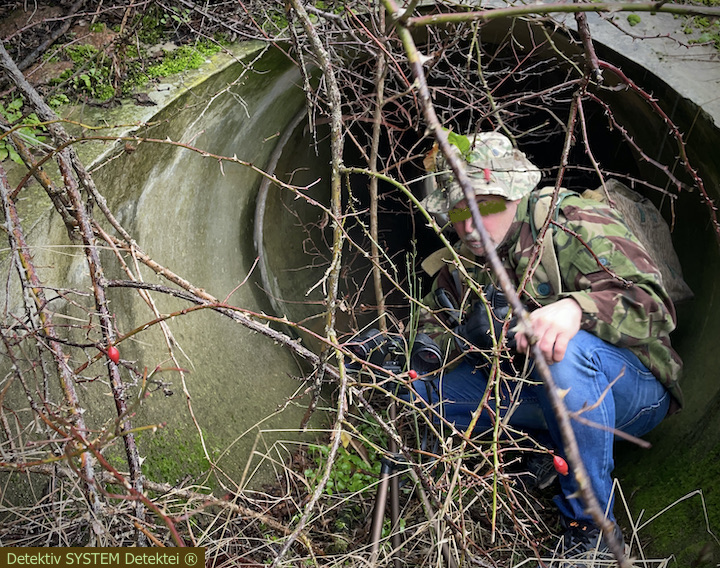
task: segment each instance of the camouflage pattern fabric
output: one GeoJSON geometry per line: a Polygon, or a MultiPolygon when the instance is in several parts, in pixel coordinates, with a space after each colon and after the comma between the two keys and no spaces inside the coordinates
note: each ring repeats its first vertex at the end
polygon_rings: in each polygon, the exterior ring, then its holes
{"type": "MultiPolygon", "coordinates": [[[[572,194],[564,198],[557,213],[558,226],[552,225],[552,237],[562,280],[562,290],[555,290],[537,254],[532,225],[534,201],[531,193],[520,201],[514,221],[505,240],[498,248],[498,254],[518,290],[521,299],[529,310],[552,303],[562,298],[571,297],[581,306],[583,313],[581,328],[614,345],[629,348],[668,389],[673,398],[672,412],[682,406],[682,395],[678,383],[683,363],[671,346],[669,336],[676,324],[675,308],[663,286],[660,273],[641,244],[614,210],[600,203],[572,194]]],[[[423,300],[428,309],[421,311],[419,328],[451,352],[454,342],[448,309],[438,302],[437,289],[444,289],[460,313],[467,313],[474,302],[481,301],[474,293],[469,293],[467,283],[460,283],[458,268],[446,262],[437,274],[431,291],[423,300]]],[[[464,253],[463,263],[469,274],[480,287],[494,281],[493,276],[481,259],[474,258],[465,248],[458,246],[464,253]]]]}
{"type": "Polygon", "coordinates": [[[616,179],[610,178],[605,180],[605,187],[600,187],[594,190],[587,190],[582,193],[583,197],[608,204],[608,197],[613,203],[612,207],[618,211],[627,225],[640,240],[661,272],[664,286],[675,305],[694,298],[694,293],[684,280],[681,264],[674,248],[670,229],[660,212],[651,200],[637,193],[616,179]]]}
{"type": "MultiPolygon", "coordinates": [[[[476,195],[498,195],[512,201],[518,200],[532,191],[541,179],[541,171],[526,158],[525,154],[513,147],[509,139],[500,133],[492,132],[467,133],[466,138],[471,144],[470,149],[463,155],[459,148],[454,146],[453,150],[461,158],[476,195]]],[[[440,155],[432,164],[427,165],[434,174],[433,179],[434,190],[423,200],[422,205],[429,213],[446,214],[456,204],[465,198],[461,186],[457,183],[446,159],[440,155]]]]}

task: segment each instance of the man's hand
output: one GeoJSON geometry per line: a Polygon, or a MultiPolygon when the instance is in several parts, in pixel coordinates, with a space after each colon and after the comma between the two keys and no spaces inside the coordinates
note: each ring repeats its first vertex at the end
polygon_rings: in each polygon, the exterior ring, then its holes
{"type": "MultiPolygon", "coordinates": [[[[530,313],[529,316],[538,339],[538,344],[548,364],[561,361],[564,357],[569,342],[580,329],[582,311],[579,305],[571,298],[566,298],[540,308],[530,313]]],[[[528,348],[529,342],[525,335],[518,333],[516,337],[518,351],[522,353],[528,348]]]]}

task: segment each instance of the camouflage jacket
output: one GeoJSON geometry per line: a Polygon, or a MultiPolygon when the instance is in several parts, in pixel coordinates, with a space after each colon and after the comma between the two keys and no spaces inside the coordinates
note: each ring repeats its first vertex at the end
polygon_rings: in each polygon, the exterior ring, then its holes
{"type": "MultiPolygon", "coordinates": [[[[554,223],[550,225],[541,252],[537,254],[536,238],[538,234],[537,211],[539,197],[539,189],[521,200],[505,241],[498,248],[498,253],[525,306],[530,310],[567,297],[573,298],[582,308],[581,328],[614,345],[629,348],[668,389],[674,398],[673,411],[682,406],[682,394],[677,384],[683,363],[671,346],[669,335],[676,325],[675,307],[662,285],[660,273],[640,243],[613,209],[572,192],[565,192],[554,212],[554,223]]],[[[421,310],[419,328],[451,352],[454,344],[452,329],[456,323],[450,313],[460,319],[478,299],[463,280],[448,250],[438,252],[423,263],[423,269],[435,277],[431,291],[424,299],[425,309],[421,310]],[[438,302],[437,289],[445,291],[458,311],[448,309],[438,302]]],[[[456,248],[468,274],[480,288],[496,280],[482,259],[476,258],[460,243],[456,248]]]]}

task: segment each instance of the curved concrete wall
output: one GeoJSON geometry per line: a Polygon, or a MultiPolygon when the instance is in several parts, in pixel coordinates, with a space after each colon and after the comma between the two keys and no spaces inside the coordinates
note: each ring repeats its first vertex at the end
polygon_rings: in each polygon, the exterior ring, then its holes
{"type": "MultiPolygon", "coordinates": [[[[252,235],[256,193],[261,177],[248,167],[225,163],[179,148],[141,144],[133,154],[100,171],[100,180],[125,226],[152,257],[221,300],[256,311],[273,311],[254,276],[238,288],[252,270],[256,259],[252,235]]],[[[290,378],[302,373],[292,354],[267,339],[209,311],[175,319],[170,326],[187,359],[180,363],[190,371],[186,380],[195,416],[215,457],[223,454],[217,465],[237,482],[249,459],[258,429],[298,429],[304,410],[301,400],[277,412],[302,384],[290,378]]],[[[263,168],[274,148],[278,134],[305,103],[300,74],[284,55],[271,50],[254,63],[251,70],[244,69],[249,60],[232,65],[202,83],[152,118],[158,125],[140,134],[151,138],[181,140],[216,155],[234,156],[263,168]]],[[[199,437],[192,423],[177,376],[171,373],[174,397],[154,396],[141,415],[141,421],[168,420],[167,428],[143,439],[149,447],[149,462],[156,447],[165,453],[176,445],[185,446],[189,458],[199,458],[199,437]]],[[[149,314],[139,297],[117,289],[118,305],[124,305],[122,322],[129,327],[140,324],[149,314]],[[128,296],[133,298],[131,306],[126,304],[128,296]]],[[[161,361],[167,356],[158,329],[152,341],[145,337],[137,347],[140,361],[161,361]]],[[[158,307],[163,314],[185,307],[185,303],[159,296],[158,307]]],[[[297,438],[297,434],[265,434],[257,451],[281,437],[297,438]]],[[[283,231],[277,219],[273,230],[283,231]]],[[[145,277],[154,282],[154,276],[145,271],[145,277]]]]}
{"type": "MultiPolygon", "coordinates": [[[[169,320],[180,366],[188,371],[183,382],[177,372],[170,370],[156,374],[149,388],[153,395],[142,404],[133,420],[133,427],[164,423],[155,433],[141,432],[137,436],[144,469],[151,479],[173,483],[189,478],[215,486],[217,481],[196,477],[208,469],[205,450],[216,464],[227,490],[248,477],[275,440],[296,439],[308,401],[296,392],[304,383],[293,378],[302,375],[301,362],[270,340],[208,310],[169,320]],[[193,418],[188,408],[187,397],[191,399],[193,418]],[[204,446],[197,428],[203,430],[204,446]]],[[[159,263],[218,298],[257,312],[272,312],[272,305],[252,274],[256,257],[252,237],[256,193],[261,177],[251,168],[210,158],[175,145],[141,142],[132,153],[123,151],[124,143],[95,159],[93,177],[111,209],[142,250],[159,263]]],[[[228,63],[196,81],[194,85],[172,86],[174,97],[153,108],[129,108],[121,115],[90,116],[92,110],[70,117],[91,124],[96,121],[114,124],[136,120],[141,111],[150,125],[135,133],[140,137],[178,141],[217,155],[232,157],[263,166],[274,149],[278,134],[306,103],[300,73],[282,53],[250,47],[235,63],[228,63]]],[[[62,247],[39,247],[35,256],[41,280],[52,288],[87,289],[87,266],[83,255],[62,247]]],[[[123,360],[132,361],[136,368],[174,367],[158,325],[119,345],[123,360]]],[[[114,287],[107,292],[121,335],[155,318],[135,291],[114,287]]],[[[104,381],[89,381],[78,388],[87,423],[99,427],[116,415],[104,381]]],[[[37,243],[68,243],[65,229],[38,192],[39,205],[32,235],[37,243]]],[[[189,307],[188,303],[166,295],[154,294],[159,312],[165,314],[189,307]]],[[[102,251],[107,279],[127,279],[109,250],[102,251]]],[[[62,312],[85,320],[87,313],[65,302],[62,312]]],[[[141,276],[150,283],[169,284],[143,267],[141,276]]],[[[85,375],[103,377],[103,361],[90,366],[85,375]]],[[[254,486],[267,480],[271,470],[266,468],[254,478],[254,486]]],[[[271,229],[283,236],[285,220],[275,219],[271,229]]],[[[298,243],[287,238],[287,251],[294,250],[298,243]]],[[[28,405],[18,389],[19,409],[28,405]]],[[[84,155],[98,154],[100,143],[84,155]]]]}

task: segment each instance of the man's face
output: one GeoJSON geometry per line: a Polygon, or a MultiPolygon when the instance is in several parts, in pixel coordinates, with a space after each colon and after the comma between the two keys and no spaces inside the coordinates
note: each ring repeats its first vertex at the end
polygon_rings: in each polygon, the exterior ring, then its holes
{"type": "MultiPolygon", "coordinates": [[[[482,195],[475,197],[481,214],[484,226],[496,246],[502,243],[514,219],[517,208],[518,201],[508,201],[501,196],[489,195],[482,195]]],[[[484,256],[485,252],[480,235],[475,229],[467,204],[467,200],[462,200],[449,211],[449,217],[460,238],[476,256],[484,256]]]]}

